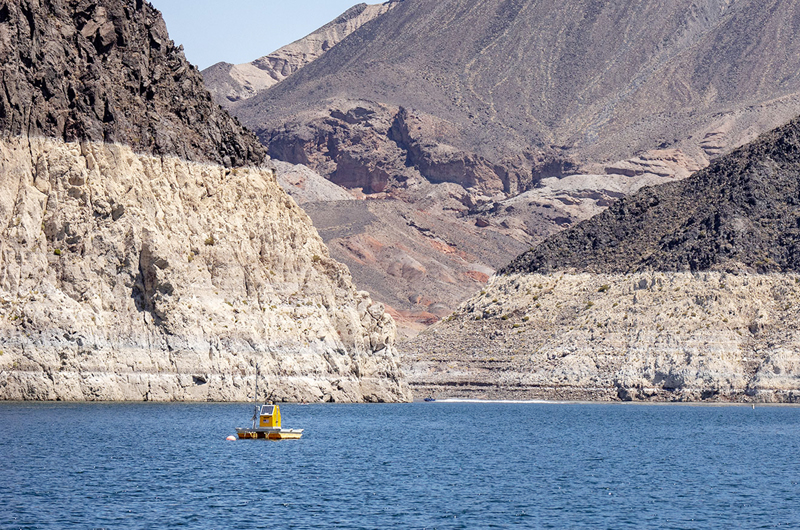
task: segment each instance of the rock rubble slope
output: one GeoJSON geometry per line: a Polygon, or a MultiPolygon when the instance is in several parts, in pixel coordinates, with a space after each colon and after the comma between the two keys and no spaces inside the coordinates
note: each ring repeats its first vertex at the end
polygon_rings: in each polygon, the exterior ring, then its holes
{"type": "Polygon", "coordinates": [[[0,398],[50,400],[252,400],[257,365],[261,379],[259,399],[321,401],[401,401],[409,398],[394,345],[394,320],[364,292],[356,291],[346,268],[333,260],[306,215],[278,186],[274,169],[261,165],[267,158],[252,136],[212,103],[196,72],[167,38],[159,13],[146,2],[21,1],[0,3],[0,50],[9,60],[1,66],[5,95],[0,100],[3,134],[0,149],[0,398]],[[111,110],[108,116],[83,107],[87,102],[111,110]],[[49,81],[46,71],[62,72],[49,81]]]}
{"type": "Polygon", "coordinates": [[[645,189],[618,201],[600,215],[552,237],[517,259],[490,282],[486,289],[463,304],[449,319],[406,346],[412,386],[448,395],[490,395],[582,399],[694,400],[792,402],[800,401],[800,337],[796,334],[800,299],[800,265],[797,260],[800,237],[800,121],[795,120],[718,161],[683,181],[645,189]]]}

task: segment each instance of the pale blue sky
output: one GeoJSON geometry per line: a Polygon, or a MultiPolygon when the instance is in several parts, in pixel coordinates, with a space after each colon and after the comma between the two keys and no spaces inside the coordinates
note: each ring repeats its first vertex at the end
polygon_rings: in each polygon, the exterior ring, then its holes
{"type": "MultiPolygon", "coordinates": [[[[201,69],[221,61],[237,64],[252,61],[300,38],[329,22],[354,5],[359,4],[357,0],[150,0],[153,5],[162,12],[172,39],[178,44],[183,44],[187,59],[201,69]]],[[[367,3],[378,3],[382,0],[367,0],[367,3]]]]}

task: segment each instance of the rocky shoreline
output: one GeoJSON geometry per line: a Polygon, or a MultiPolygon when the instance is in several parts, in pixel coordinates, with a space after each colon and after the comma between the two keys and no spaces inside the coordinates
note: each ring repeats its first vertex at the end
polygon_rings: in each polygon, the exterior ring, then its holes
{"type": "Polygon", "coordinates": [[[464,303],[453,316],[410,341],[400,344],[408,381],[416,395],[494,399],[607,400],[744,402],[800,402],[797,380],[800,373],[800,337],[796,329],[800,308],[800,277],[796,274],[728,274],[721,272],[648,272],[625,274],[559,273],[547,274],[518,274],[494,277],[485,291],[464,303]]]}

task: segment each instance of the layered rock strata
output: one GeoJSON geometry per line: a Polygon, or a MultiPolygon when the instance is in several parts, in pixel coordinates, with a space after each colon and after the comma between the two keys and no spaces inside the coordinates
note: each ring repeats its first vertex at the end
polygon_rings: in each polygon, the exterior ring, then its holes
{"type": "Polygon", "coordinates": [[[372,303],[367,293],[355,291],[346,268],[332,260],[305,213],[278,186],[272,169],[231,168],[136,154],[129,147],[88,142],[66,143],[57,140],[17,138],[0,142],[0,224],[0,397],[6,399],[73,400],[246,400],[253,396],[257,364],[262,378],[260,398],[319,401],[394,401],[408,399],[394,348],[394,324],[381,305],[372,303]]]}
{"type": "Polygon", "coordinates": [[[405,346],[408,380],[418,396],[432,393],[440,397],[523,399],[796,402],[800,399],[800,337],[796,324],[800,315],[800,277],[796,274],[727,274],[723,272],[644,272],[628,274],[572,272],[545,274],[516,274],[494,277],[484,292],[464,303],[452,316],[405,346]]]}

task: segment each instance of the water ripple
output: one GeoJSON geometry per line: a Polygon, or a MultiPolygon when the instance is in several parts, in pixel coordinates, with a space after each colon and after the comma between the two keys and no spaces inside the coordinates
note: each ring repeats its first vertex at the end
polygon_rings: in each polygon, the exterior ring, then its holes
{"type": "Polygon", "coordinates": [[[800,442],[800,409],[787,407],[709,407],[518,403],[447,403],[400,405],[336,405],[282,406],[286,426],[307,429],[301,441],[225,441],[225,437],[249,418],[250,406],[206,404],[4,404],[0,405],[0,528],[275,528],[546,528],[593,529],[800,528],[798,446],[800,442]]]}

